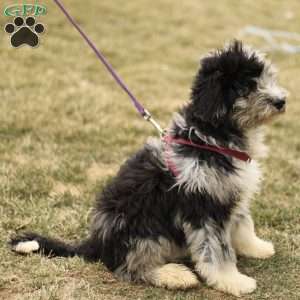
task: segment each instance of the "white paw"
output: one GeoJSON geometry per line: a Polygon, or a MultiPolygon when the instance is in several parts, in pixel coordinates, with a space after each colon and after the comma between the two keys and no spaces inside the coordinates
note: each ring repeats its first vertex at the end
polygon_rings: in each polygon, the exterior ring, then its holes
{"type": "Polygon", "coordinates": [[[261,240],[263,239],[256,238],[255,240],[241,251],[240,252],[239,250],[240,254],[250,257],[254,258],[258,258],[263,259],[268,258],[274,255],[275,253],[274,247],[272,243],[267,241],[261,240]]]}
{"type": "Polygon", "coordinates": [[[158,268],[151,272],[149,278],[152,284],[156,286],[163,287],[170,289],[184,289],[193,288],[197,286],[199,282],[195,274],[189,269],[185,266],[180,264],[170,263],[158,268]]]}
{"type": "Polygon", "coordinates": [[[253,254],[255,255],[254,257],[258,258],[262,258],[262,259],[271,257],[272,256],[275,254],[275,250],[273,245],[271,242],[267,241],[266,241],[259,239],[259,241],[257,243],[257,248],[256,253],[253,254]]]}
{"type": "Polygon", "coordinates": [[[244,294],[247,294],[253,292],[256,288],[256,280],[252,278],[242,274],[235,270],[233,274],[224,274],[224,276],[220,278],[219,279],[214,285],[214,287],[218,290],[231,294],[238,297],[244,294]]]}
{"type": "Polygon", "coordinates": [[[39,243],[36,241],[23,241],[25,242],[20,242],[16,244],[13,248],[13,250],[19,253],[28,254],[38,250],[39,248],[39,243]]]}

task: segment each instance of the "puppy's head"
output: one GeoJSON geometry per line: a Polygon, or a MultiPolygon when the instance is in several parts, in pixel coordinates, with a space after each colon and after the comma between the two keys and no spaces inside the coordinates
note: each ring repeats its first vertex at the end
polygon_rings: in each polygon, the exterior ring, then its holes
{"type": "Polygon", "coordinates": [[[236,126],[241,129],[245,129],[261,125],[274,116],[285,111],[286,91],[277,85],[276,78],[276,72],[273,66],[258,52],[243,46],[241,42],[235,41],[223,49],[210,54],[201,60],[201,67],[195,79],[192,89],[191,98],[193,119],[197,119],[209,123],[215,127],[221,126],[227,123],[236,126]]]}

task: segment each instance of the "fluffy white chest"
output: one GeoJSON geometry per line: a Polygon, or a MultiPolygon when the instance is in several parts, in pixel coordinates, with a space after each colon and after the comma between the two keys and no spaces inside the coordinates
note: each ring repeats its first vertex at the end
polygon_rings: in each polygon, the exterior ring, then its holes
{"type": "Polygon", "coordinates": [[[256,160],[252,160],[250,163],[238,162],[239,168],[236,175],[232,179],[233,184],[237,185],[239,188],[241,192],[241,196],[242,200],[250,200],[253,195],[259,191],[261,179],[262,179],[262,173],[259,164],[256,160]]]}
{"type": "Polygon", "coordinates": [[[213,197],[218,199],[223,202],[227,202],[232,195],[234,195],[244,200],[249,200],[254,193],[258,191],[261,178],[261,172],[258,163],[254,160],[249,163],[236,160],[234,164],[236,168],[235,172],[228,173],[223,170],[209,166],[206,162],[200,162],[191,158],[182,158],[176,160],[176,165],[178,169],[177,185],[181,186],[186,189],[187,192],[202,192],[204,191],[208,193],[213,197]]]}

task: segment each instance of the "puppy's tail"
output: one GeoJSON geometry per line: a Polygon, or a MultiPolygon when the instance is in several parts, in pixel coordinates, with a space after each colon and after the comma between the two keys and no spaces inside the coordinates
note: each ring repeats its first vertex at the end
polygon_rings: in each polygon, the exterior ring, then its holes
{"type": "Polygon", "coordinates": [[[68,244],[62,241],[55,239],[44,237],[38,234],[29,232],[14,237],[10,240],[10,244],[13,251],[21,254],[40,253],[49,257],[54,257],[58,256],[63,257],[67,257],[80,256],[90,261],[96,261],[100,259],[99,256],[100,251],[98,247],[101,247],[101,245],[96,245],[100,242],[96,240],[89,239],[82,241],[76,244],[68,244]]]}

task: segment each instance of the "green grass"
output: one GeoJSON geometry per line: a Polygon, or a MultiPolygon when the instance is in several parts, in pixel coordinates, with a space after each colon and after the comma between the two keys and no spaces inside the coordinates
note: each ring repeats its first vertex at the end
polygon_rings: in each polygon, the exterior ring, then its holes
{"type": "MultiPolygon", "coordinates": [[[[89,264],[78,258],[49,260],[39,256],[22,257],[14,254],[6,247],[9,236],[18,230],[35,230],[70,240],[83,237],[87,232],[90,212],[95,194],[115,172],[128,155],[140,147],[148,136],[155,134],[154,130],[138,117],[124,93],[119,89],[54,4],[48,0],[48,15],[41,20],[48,26],[39,49],[22,48],[17,50],[10,47],[6,33],[0,36],[0,100],[0,258],[0,299],[172,299],[176,300],[235,299],[208,288],[203,283],[197,290],[182,292],[117,282],[102,264],[89,264]]],[[[167,125],[173,112],[188,98],[190,85],[201,55],[231,39],[237,37],[244,26],[252,24],[273,29],[296,31],[300,29],[300,4],[298,0],[276,1],[228,1],[165,0],[95,1],[64,0],[68,8],[117,69],[134,92],[153,113],[163,126],[167,125]]],[[[289,55],[273,51],[269,56],[278,65],[280,82],[291,92],[287,114],[271,124],[267,139],[271,149],[270,156],[263,164],[265,176],[262,192],[253,202],[253,211],[259,235],[274,242],[278,253],[269,260],[240,259],[238,267],[258,280],[258,290],[242,299],[300,299],[300,293],[300,157],[299,121],[300,107],[300,86],[299,77],[300,55],[289,55]]],[[[262,39],[245,36],[244,40],[261,49],[266,45],[262,39]]],[[[8,20],[2,16],[0,22],[1,29],[8,20]]],[[[4,0],[3,5],[15,2],[4,0]]]]}

